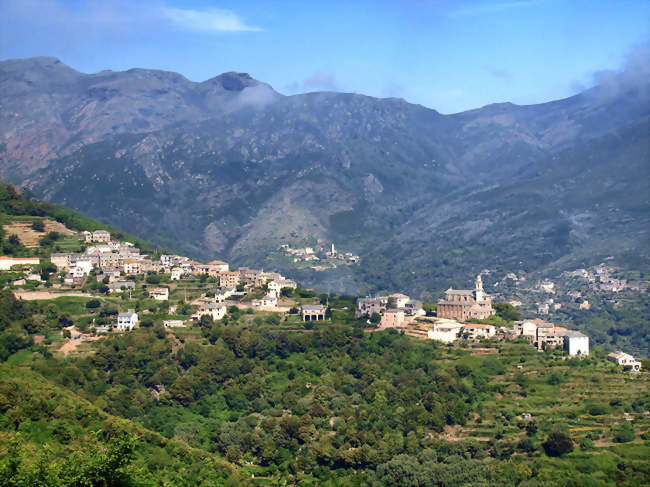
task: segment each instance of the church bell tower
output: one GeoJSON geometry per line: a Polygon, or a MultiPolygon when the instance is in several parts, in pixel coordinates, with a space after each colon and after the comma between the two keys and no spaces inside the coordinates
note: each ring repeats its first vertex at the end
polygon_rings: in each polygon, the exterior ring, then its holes
{"type": "Polygon", "coordinates": [[[478,303],[484,300],[484,294],[481,275],[479,274],[476,279],[475,284],[475,299],[478,303]]]}

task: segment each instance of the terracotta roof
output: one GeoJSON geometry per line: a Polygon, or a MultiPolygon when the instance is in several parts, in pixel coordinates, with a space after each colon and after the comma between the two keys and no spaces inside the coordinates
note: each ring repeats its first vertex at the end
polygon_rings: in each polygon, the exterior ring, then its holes
{"type": "Polygon", "coordinates": [[[493,328],[494,326],[495,325],[483,324],[467,324],[466,326],[465,324],[465,328],[478,328],[482,329],[493,328]]]}

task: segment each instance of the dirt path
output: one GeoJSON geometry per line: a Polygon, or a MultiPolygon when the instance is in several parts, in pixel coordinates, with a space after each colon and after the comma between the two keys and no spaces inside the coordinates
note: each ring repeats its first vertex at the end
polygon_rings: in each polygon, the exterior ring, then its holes
{"type": "Polygon", "coordinates": [[[88,342],[100,340],[103,337],[99,336],[93,337],[87,337],[84,339],[71,339],[68,341],[58,349],[58,352],[61,352],[66,356],[75,351],[82,344],[88,342]]]}
{"type": "Polygon", "coordinates": [[[57,292],[47,291],[25,291],[17,290],[19,291],[14,291],[14,295],[18,298],[25,300],[42,300],[55,299],[59,297],[79,297],[94,298],[95,296],[85,293],[78,291],[57,292]]]}

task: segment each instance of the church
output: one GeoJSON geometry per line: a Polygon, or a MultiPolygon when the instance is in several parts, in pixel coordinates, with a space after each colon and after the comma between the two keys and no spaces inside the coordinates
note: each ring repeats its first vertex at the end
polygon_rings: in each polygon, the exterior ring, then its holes
{"type": "Polygon", "coordinates": [[[446,291],[445,299],[439,301],[437,308],[437,317],[452,319],[462,322],[472,319],[485,319],[494,314],[495,310],[492,307],[492,298],[483,291],[482,279],[480,275],[476,278],[474,290],[455,290],[451,288],[446,291]]]}

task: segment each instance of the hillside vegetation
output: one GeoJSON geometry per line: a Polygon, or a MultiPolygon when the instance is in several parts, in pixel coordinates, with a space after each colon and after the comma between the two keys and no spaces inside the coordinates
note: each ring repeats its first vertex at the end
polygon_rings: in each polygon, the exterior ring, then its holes
{"type": "Polygon", "coordinates": [[[53,252],[78,251],[83,242],[80,233],[85,230],[90,231],[102,229],[110,231],[116,239],[128,239],[144,250],[153,249],[153,245],[141,239],[134,238],[99,221],[69,208],[31,198],[10,185],[0,183],[0,251],[3,255],[20,256],[36,256],[48,257],[53,252]]]}
{"type": "Polygon", "coordinates": [[[332,320],[313,327],[301,328],[268,312],[243,312],[234,307],[220,323],[203,318],[198,326],[170,331],[162,328],[157,314],[133,332],[108,336],[66,357],[58,352],[57,334],[68,318],[75,322],[88,308],[67,303],[60,311],[54,301],[19,302],[7,291],[0,296],[7,363],[0,374],[2,403],[0,457],[8,479],[53,477],[70,486],[72,478],[118,474],[136,485],[155,483],[206,485],[238,484],[254,473],[257,484],[405,486],[508,485],[645,485],[648,480],[650,380],[647,372],[628,377],[597,350],[590,358],[565,360],[559,352],[538,353],[526,343],[479,343],[463,347],[418,340],[390,331],[364,334],[366,323],[345,310],[354,298],[331,296],[332,320]],[[60,463],[61,454],[72,451],[80,462],[74,466],[60,463]],[[34,457],[35,445],[52,444],[34,457]],[[44,342],[33,344],[36,333],[47,336],[44,342]]]}

